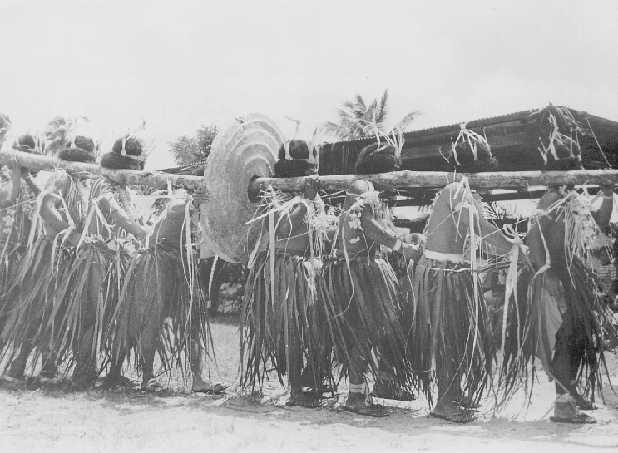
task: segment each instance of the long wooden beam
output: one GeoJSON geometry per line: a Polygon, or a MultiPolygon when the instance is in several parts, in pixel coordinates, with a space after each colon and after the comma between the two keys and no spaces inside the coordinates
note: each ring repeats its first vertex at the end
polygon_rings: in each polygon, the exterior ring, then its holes
{"type": "MultiPolygon", "coordinates": [[[[394,172],[370,175],[326,175],[313,177],[318,183],[321,190],[334,191],[344,190],[356,181],[363,180],[372,182],[377,189],[382,190],[387,189],[410,188],[437,189],[466,177],[471,187],[478,190],[487,190],[496,189],[526,191],[532,186],[565,185],[602,185],[607,184],[618,185],[618,170],[590,170],[502,172],[460,173],[403,170],[394,172]]],[[[307,177],[295,178],[258,178],[254,180],[252,190],[264,190],[270,186],[283,192],[300,191],[304,187],[307,177]]]]}
{"type": "MultiPolygon", "coordinates": [[[[507,190],[528,191],[529,186],[566,185],[600,185],[609,184],[618,185],[618,170],[531,171],[519,172],[487,172],[468,174],[459,173],[403,170],[394,172],[370,175],[330,175],[290,178],[255,178],[248,189],[250,193],[257,193],[270,187],[286,192],[301,191],[308,178],[313,178],[322,190],[331,191],[345,190],[355,181],[364,180],[373,182],[377,189],[437,189],[467,176],[471,188],[481,190],[502,189],[507,190]]],[[[10,165],[17,164],[36,171],[51,170],[58,168],[76,172],[84,172],[96,175],[104,175],[118,183],[132,185],[142,185],[158,188],[165,188],[169,184],[189,190],[206,189],[207,185],[203,177],[188,175],[176,175],[153,171],[115,170],[104,169],[97,165],[59,160],[52,157],[10,150],[0,152],[0,164],[10,165]]]]}
{"type": "Polygon", "coordinates": [[[135,185],[143,185],[160,189],[167,188],[168,182],[175,187],[181,187],[193,191],[204,187],[204,178],[199,176],[185,175],[176,175],[153,171],[117,170],[110,170],[102,168],[98,165],[60,160],[52,157],[11,150],[0,152],[0,164],[10,165],[17,164],[35,171],[52,170],[59,168],[76,173],[78,175],[103,175],[120,184],[135,185]]]}

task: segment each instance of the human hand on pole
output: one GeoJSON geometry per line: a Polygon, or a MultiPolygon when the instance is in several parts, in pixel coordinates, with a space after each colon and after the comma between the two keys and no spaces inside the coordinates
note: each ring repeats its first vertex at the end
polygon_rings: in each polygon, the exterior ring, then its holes
{"type": "Polygon", "coordinates": [[[319,183],[318,179],[314,177],[309,176],[305,178],[303,189],[303,197],[309,200],[314,200],[318,193],[319,189],[319,183]]]}
{"type": "Polygon", "coordinates": [[[601,191],[605,197],[613,197],[614,189],[614,185],[612,184],[601,184],[600,187],[601,191]]]}
{"type": "Polygon", "coordinates": [[[206,189],[203,187],[201,187],[192,193],[192,200],[194,207],[199,208],[201,204],[207,202],[209,198],[206,189]]]}
{"type": "Polygon", "coordinates": [[[401,250],[401,252],[406,260],[410,260],[411,259],[415,261],[420,257],[420,252],[421,254],[419,247],[413,245],[408,243],[403,243],[401,250]]]}

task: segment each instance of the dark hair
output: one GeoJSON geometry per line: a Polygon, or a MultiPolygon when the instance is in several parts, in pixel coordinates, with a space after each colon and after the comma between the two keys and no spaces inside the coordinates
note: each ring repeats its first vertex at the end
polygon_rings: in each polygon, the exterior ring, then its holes
{"type": "Polygon", "coordinates": [[[296,160],[279,160],[275,163],[274,168],[275,177],[295,177],[312,175],[317,173],[317,166],[307,160],[300,159],[296,160]]]}
{"type": "Polygon", "coordinates": [[[114,142],[112,148],[112,152],[121,155],[122,150],[122,146],[123,138],[125,141],[125,152],[127,155],[138,156],[142,155],[143,149],[142,144],[138,138],[131,136],[120,138],[114,142]]]}
{"type": "Polygon", "coordinates": [[[95,153],[95,144],[92,138],[86,136],[80,135],[76,135],[73,142],[75,147],[91,153],[95,153]]]}
{"type": "Polygon", "coordinates": [[[108,152],[102,156],[100,165],[104,168],[111,169],[134,170],[143,170],[144,166],[144,162],[136,160],[130,156],[123,156],[117,153],[113,152],[108,152]]]}
{"type": "Polygon", "coordinates": [[[562,171],[571,170],[579,170],[584,169],[580,154],[575,156],[567,158],[553,159],[548,159],[546,166],[546,170],[558,170],[562,171]]]}
{"type": "Polygon", "coordinates": [[[455,156],[451,147],[446,154],[448,162],[453,168],[463,172],[473,172],[491,171],[497,169],[498,165],[497,159],[493,156],[490,145],[485,140],[475,140],[475,144],[476,148],[474,152],[470,143],[466,139],[455,143],[455,156]]]}
{"type": "Polygon", "coordinates": [[[372,143],[361,150],[355,165],[355,170],[357,174],[364,174],[383,173],[398,170],[400,167],[400,162],[396,155],[394,146],[387,144],[382,144],[372,143]]]}
{"type": "Polygon", "coordinates": [[[289,156],[293,159],[309,159],[310,155],[310,151],[307,142],[303,140],[291,140],[287,142],[282,144],[279,149],[278,156],[279,160],[286,160],[285,151],[287,145],[289,152],[289,156]]]}
{"type": "Polygon", "coordinates": [[[24,152],[35,153],[37,145],[35,138],[30,134],[23,134],[18,137],[12,147],[13,149],[24,152]]]}
{"type": "Polygon", "coordinates": [[[79,148],[68,148],[62,149],[57,153],[57,157],[62,160],[69,161],[82,162],[91,163],[95,162],[96,158],[94,152],[85,150],[80,147],[79,148]]]}

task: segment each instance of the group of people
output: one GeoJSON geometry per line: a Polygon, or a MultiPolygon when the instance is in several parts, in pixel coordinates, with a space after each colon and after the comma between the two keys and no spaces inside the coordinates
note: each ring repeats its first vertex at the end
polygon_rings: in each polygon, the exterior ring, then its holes
{"type": "MultiPolygon", "coordinates": [[[[594,418],[582,411],[594,409],[594,396],[602,381],[604,353],[617,339],[613,315],[597,276],[595,265],[611,260],[611,243],[606,235],[613,207],[613,185],[602,187],[600,208],[594,210],[581,195],[567,187],[551,187],[539,202],[537,212],[530,218],[527,237],[511,236],[486,219],[480,196],[472,191],[465,180],[450,183],[437,193],[422,235],[399,234],[392,224],[389,209],[371,183],[359,177],[343,194],[318,195],[311,174],[317,170],[305,142],[293,140],[282,145],[274,175],[281,177],[306,176],[304,192],[293,197],[272,191],[266,194],[251,223],[249,272],[242,309],[244,386],[259,387],[268,368],[273,366],[282,381],[287,379],[291,395],[287,404],[314,407],[345,375],[349,392],[343,409],[366,415],[382,416],[384,408],[374,403],[374,398],[408,400],[423,392],[432,406],[431,415],[458,423],[474,420],[482,398],[490,392],[498,403],[506,402],[519,388],[531,388],[537,358],[556,385],[556,400],[552,421],[576,423],[594,422],[594,418]],[[490,304],[484,295],[492,274],[501,274],[503,282],[498,304],[490,304]],[[406,269],[398,274],[388,261],[395,254],[407,263],[406,269]]],[[[396,171],[399,164],[395,147],[388,143],[372,144],[362,150],[356,164],[356,175],[396,171]]]]}
{"type": "MultiPolygon", "coordinates": [[[[22,379],[28,366],[39,367],[39,379],[55,379],[59,368],[72,370],[71,384],[78,389],[91,387],[105,370],[104,386],[123,385],[123,366],[133,363],[142,376],[142,388],[155,389],[161,386],[155,376],[154,362],[157,351],[166,370],[178,366],[190,368],[193,373],[192,389],[196,391],[221,392],[223,387],[202,379],[202,359],[211,346],[208,325],[205,321],[206,301],[198,280],[198,263],[192,245],[197,234],[197,222],[187,200],[167,197],[164,210],[152,226],[139,219],[128,187],[105,176],[55,169],[42,187],[38,187],[28,170],[15,162],[0,189],[0,206],[2,214],[0,297],[0,358],[6,369],[4,379],[22,379]]],[[[53,130],[53,120],[43,140],[26,133],[5,144],[8,148],[29,153],[45,153],[66,161],[95,164],[98,145],[92,138],[75,130],[53,130]]],[[[144,168],[145,153],[144,142],[137,134],[126,134],[115,141],[110,151],[100,157],[100,168],[112,170],[140,170],[144,168]]]]}
{"type": "MultiPolygon", "coordinates": [[[[343,409],[376,417],[385,413],[373,398],[408,400],[423,392],[432,406],[431,415],[458,423],[474,420],[482,398],[490,392],[504,402],[530,378],[537,357],[556,386],[555,421],[577,423],[595,421],[582,410],[594,409],[594,396],[602,381],[603,353],[616,337],[612,314],[604,300],[594,268],[595,260],[603,259],[603,233],[608,227],[613,207],[613,186],[603,187],[601,208],[593,211],[576,192],[564,187],[551,187],[541,200],[524,239],[508,235],[486,219],[480,197],[463,181],[450,183],[437,193],[423,235],[402,235],[393,227],[388,206],[370,182],[360,178],[340,194],[320,194],[311,175],[317,172],[315,156],[304,141],[292,140],[281,146],[274,176],[307,176],[302,194],[265,193],[249,225],[247,277],[241,310],[241,387],[259,392],[271,368],[291,390],[287,404],[314,407],[346,377],[349,391],[343,409]],[[490,306],[485,298],[484,275],[501,272],[505,282],[499,307],[490,306]],[[406,270],[398,273],[388,261],[393,254],[405,260],[406,270]]],[[[73,367],[72,384],[78,388],[89,388],[105,370],[105,385],[121,384],[123,366],[136,363],[145,390],[159,387],[153,366],[157,352],[165,368],[190,367],[194,391],[221,393],[225,387],[202,378],[202,358],[213,348],[208,328],[206,290],[199,280],[197,210],[187,199],[170,198],[156,222],[148,227],[138,220],[126,186],[106,177],[56,170],[43,188],[36,187],[28,170],[14,164],[0,187],[2,218],[0,269],[0,351],[7,379],[21,379],[29,363],[40,363],[40,379],[54,378],[60,367],[73,367]]],[[[115,141],[110,151],[101,156],[100,166],[109,169],[143,169],[144,144],[131,133],[115,141]]],[[[398,154],[390,143],[368,145],[359,155],[356,167],[358,175],[393,171],[399,167],[398,154]]],[[[88,136],[70,133],[46,147],[58,159],[95,163],[96,142],[88,136]]],[[[24,134],[6,146],[37,154],[46,141],[24,134]]]]}

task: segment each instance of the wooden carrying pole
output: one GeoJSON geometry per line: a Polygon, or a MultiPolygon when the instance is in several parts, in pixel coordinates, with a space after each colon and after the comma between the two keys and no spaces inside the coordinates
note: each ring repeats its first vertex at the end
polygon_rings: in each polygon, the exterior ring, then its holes
{"type": "Polygon", "coordinates": [[[451,182],[460,181],[463,177],[467,178],[471,188],[481,191],[485,191],[495,189],[525,191],[534,186],[563,185],[618,185],[618,170],[592,170],[546,171],[497,172],[462,173],[405,170],[371,175],[330,175],[292,178],[259,178],[254,180],[252,190],[264,190],[270,186],[284,192],[301,191],[307,178],[313,178],[318,182],[321,189],[329,191],[337,191],[344,190],[354,182],[360,180],[371,181],[378,190],[403,188],[434,189],[441,188],[451,182]]]}
{"type": "Polygon", "coordinates": [[[204,184],[204,178],[199,176],[185,175],[176,175],[158,172],[127,170],[110,170],[102,168],[98,165],[78,162],[66,161],[47,156],[11,150],[0,152],[0,163],[10,166],[16,163],[33,171],[50,170],[61,168],[85,177],[89,175],[103,175],[120,184],[149,186],[154,188],[163,189],[167,187],[168,181],[172,186],[181,187],[191,191],[203,188],[204,184]]]}
{"type": "MultiPolygon", "coordinates": [[[[495,189],[525,191],[532,186],[565,185],[618,185],[618,170],[529,171],[515,172],[485,172],[465,174],[461,173],[404,170],[388,173],[369,175],[330,175],[288,178],[257,178],[250,183],[249,193],[257,193],[270,187],[285,192],[301,191],[309,178],[317,182],[320,189],[331,191],[345,190],[355,181],[364,180],[373,182],[376,188],[380,190],[394,188],[438,189],[451,182],[460,181],[465,175],[472,189],[483,191],[495,189]]],[[[176,187],[181,187],[191,191],[208,189],[208,183],[202,176],[184,175],[177,175],[154,171],[114,170],[103,169],[99,165],[65,161],[46,156],[10,150],[0,152],[0,164],[11,165],[17,164],[35,171],[48,170],[59,168],[79,173],[84,172],[94,175],[103,175],[118,183],[130,185],[143,185],[161,189],[167,187],[168,183],[176,187]]]]}

